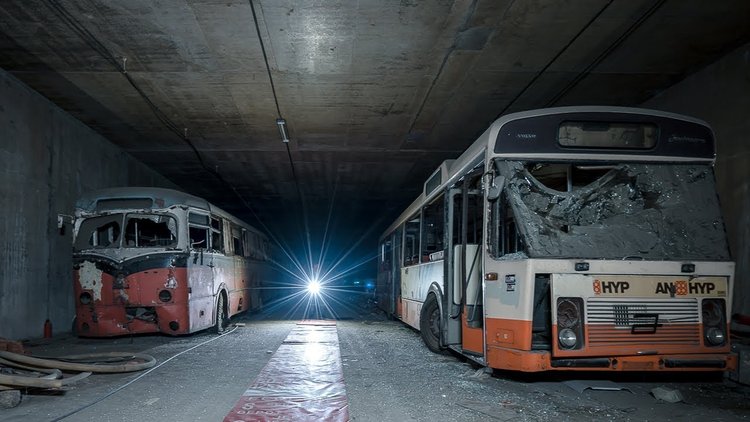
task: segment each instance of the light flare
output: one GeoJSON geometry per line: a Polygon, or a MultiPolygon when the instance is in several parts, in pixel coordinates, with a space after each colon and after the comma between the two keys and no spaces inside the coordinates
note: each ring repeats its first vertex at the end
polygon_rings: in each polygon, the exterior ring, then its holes
{"type": "Polygon", "coordinates": [[[320,294],[322,288],[321,284],[318,280],[312,279],[307,285],[307,291],[312,295],[316,295],[320,294]]]}

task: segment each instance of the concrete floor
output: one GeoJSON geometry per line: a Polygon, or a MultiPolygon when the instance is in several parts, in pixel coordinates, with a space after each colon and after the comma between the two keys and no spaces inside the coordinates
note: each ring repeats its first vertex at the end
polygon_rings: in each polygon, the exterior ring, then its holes
{"type": "MultiPolygon", "coordinates": [[[[532,377],[505,373],[490,374],[454,356],[432,354],[423,344],[418,334],[401,323],[387,320],[361,294],[344,296],[337,307],[339,344],[349,403],[349,414],[352,421],[603,421],[673,421],[696,420],[729,421],[750,419],[750,388],[713,377],[676,377],[662,374],[619,377],[575,374],[546,374],[532,377]],[[565,381],[580,380],[612,380],[627,390],[578,392],[567,386],[565,381]],[[672,404],[659,402],[650,394],[651,389],[660,386],[679,389],[685,402],[672,404]]],[[[143,352],[153,355],[160,362],[201,343],[213,340],[175,358],[114,394],[68,417],[64,421],[132,421],[136,420],[221,421],[261,370],[302,315],[291,315],[297,319],[279,320],[279,310],[235,319],[246,324],[222,338],[208,332],[186,337],[146,336],[112,339],[81,339],[60,335],[51,341],[26,346],[35,355],[53,355],[113,351],[143,352]]],[[[92,376],[57,394],[28,393],[17,408],[0,410],[0,421],[50,421],[88,405],[137,377],[139,373],[92,376]]]]}

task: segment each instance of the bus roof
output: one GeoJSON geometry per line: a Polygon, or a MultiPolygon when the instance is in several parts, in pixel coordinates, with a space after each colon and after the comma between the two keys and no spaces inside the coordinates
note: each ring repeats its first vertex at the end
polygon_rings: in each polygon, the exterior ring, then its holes
{"type": "MultiPolygon", "coordinates": [[[[489,148],[491,153],[489,158],[496,157],[524,160],[548,159],[597,161],[702,162],[713,162],[715,158],[715,146],[713,130],[705,121],[691,117],[663,111],[639,108],[608,106],[569,106],[525,111],[502,116],[490,126],[489,148]],[[654,144],[650,147],[627,147],[623,144],[605,146],[562,145],[558,130],[569,123],[597,126],[601,123],[615,123],[636,128],[651,126],[656,129],[652,138],[654,144]]],[[[594,129],[586,133],[596,133],[599,129],[594,129]]]]}
{"type": "MultiPolygon", "coordinates": [[[[136,204],[136,200],[151,200],[151,205],[143,208],[168,208],[175,205],[184,205],[210,211],[211,207],[207,201],[201,198],[173,189],[150,187],[112,187],[87,192],[81,195],[76,203],[76,209],[87,212],[94,212],[101,210],[100,201],[104,201],[123,200],[121,208],[126,209],[134,208],[131,204],[136,204]]],[[[114,202],[108,209],[117,205],[114,202]]]]}
{"type": "Polygon", "coordinates": [[[164,188],[150,187],[116,187],[90,191],[81,195],[76,203],[76,213],[94,213],[104,211],[110,211],[140,209],[165,209],[175,206],[186,206],[203,210],[214,214],[231,221],[249,230],[262,234],[261,232],[243,221],[202,198],[177,190],[164,188]]]}

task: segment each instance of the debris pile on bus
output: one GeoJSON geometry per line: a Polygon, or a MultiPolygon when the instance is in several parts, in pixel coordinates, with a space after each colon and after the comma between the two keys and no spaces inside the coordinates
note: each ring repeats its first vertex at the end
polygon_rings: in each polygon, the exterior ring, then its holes
{"type": "MultiPolygon", "coordinates": [[[[690,165],[657,165],[630,163],[613,166],[591,183],[566,192],[550,188],[533,175],[534,166],[515,161],[496,161],[498,170],[506,179],[508,200],[515,214],[524,217],[518,219],[518,228],[527,242],[527,253],[532,257],[581,257],[611,259],[697,259],[728,260],[729,254],[712,175],[709,167],[690,165]]],[[[536,164],[537,169],[545,164],[536,164]]]]}

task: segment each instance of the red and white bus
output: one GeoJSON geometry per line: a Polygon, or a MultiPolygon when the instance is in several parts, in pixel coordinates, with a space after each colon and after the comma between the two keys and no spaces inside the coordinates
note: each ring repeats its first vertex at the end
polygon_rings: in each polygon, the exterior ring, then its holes
{"type": "Polygon", "coordinates": [[[77,202],[74,226],[74,281],[76,316],[73,329],[80,336],[98,337],[157,332],[173,335],[187,334],[214,326],[218,332],[223,331],[230,317],[244,311],[258,309],[261,305],[260,289],[268,270],[268,240],[264,234],[202,199],[176,190],[156,188],[127,187],[104,189],[87,194],[77,202]]]}
{"type": "Polygon", "coordinates": [[[716,191],[713,168],[715,149],[713,132],[706,123],[689,117],[643,109],[593,106],[552,108],[511,114],[499,118],[457,159],[444,162],[424,184],[423,192],[381,236],[377,297],[380,307],[420,331],[427,346],[434,351],[449,348],[491,368],[532,372],[554,370],[660,371],[681,370],[722,371],[737,365],[729,343],[729,320],[734,273],[716,191]]]}

